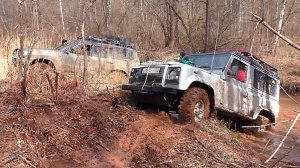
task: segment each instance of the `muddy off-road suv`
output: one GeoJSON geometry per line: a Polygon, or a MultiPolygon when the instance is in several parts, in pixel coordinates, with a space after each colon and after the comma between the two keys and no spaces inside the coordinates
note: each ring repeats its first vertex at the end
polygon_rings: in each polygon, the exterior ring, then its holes
{"type": "Polygon", "coordinates": [[[279,88],[280,80],[276,69],[266,63],[246,52],[225,52],[223,53],[189,54],[178,60],[170,61],[151,61],[143,63],[139,66],[132,69],[130,75],[129,84],[122,85],[122,90],[131,90],[134,95],[140,103],[146,103],[169,107],[178,113],[180,117],[193,122],[198,122],[203,118],[209,117],[213,112],[220,111],[230,116],[245,119],[248,121],[256,121],[259,117],[270,120],[268,122],[274,123],[279,113],[279,88]]]}
{"type": "MultiPolygon", "coordinates": [[[[87,68],[88,72],[93,73],[104,73],[119,72],[125,75],[129,74],[132,67],[140,64],[139,59],[137,56],[137,53],[132,44],[127,41],[126,39],[117,37],[99,38],[89,36],[84,38],[84,40],[81,38],[68,42],[63,43],[62,45],[55,49],[50,49],[40,48],[32,49],[31,55],[28,64],[31,66],[39,64],[45,65],[49,66],[57,72],[62,74],[71,73],[82,70],[83,66],[84,55],[87,55],[87,68]]],[[[13,53],[13,63],[17,64],[18,60],[18,53],[19,49],[15,49],[13,53]]],[[[29,52],[29,49],[24,49],[25,58],[21,58],[25,61],[27,61],[27,56],[29,52]]]]}

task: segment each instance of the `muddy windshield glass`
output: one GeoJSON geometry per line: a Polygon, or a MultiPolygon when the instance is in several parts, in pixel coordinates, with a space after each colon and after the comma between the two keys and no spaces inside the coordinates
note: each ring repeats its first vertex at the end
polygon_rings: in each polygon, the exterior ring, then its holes
{"type": "Polygon", "coordinates": [[[215,56],[212,55],[214,54],[202,55],[188,55],[183,58],[184,60],[188,60],[192,62],[195,66],[201,68],[210,69],[211,67],[214,69],[223,69],[226,65],[231,55],[230,53],[226,53],[222,54],[215,54],[215,56]],[[212,65],[212,61],[213,63],[213,67],[212,65]]]}
{"type": "Polygon", "coordinates": [[[65,51],[69,51],[70,48],[75,46],[80,42],[76,41],[70,41],[72,42],[67,42],[60,46],[55,49],[59,50],[65,52],[65,51]]]}

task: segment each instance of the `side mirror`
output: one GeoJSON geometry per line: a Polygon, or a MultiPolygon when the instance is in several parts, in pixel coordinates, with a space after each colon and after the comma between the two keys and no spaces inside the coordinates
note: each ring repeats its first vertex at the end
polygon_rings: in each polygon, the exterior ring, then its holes
{"type": "Polygon", "coordinates": [[[62,45],[63,45],[68,41],[64,39],[63,39],[62,41],[62,45]]]}
{"type": "Polygon", "coordinates": [[[221,76],[221,78],[222,80],[226,81],[227,77],[228,76],[223,73],[221,76]]]}

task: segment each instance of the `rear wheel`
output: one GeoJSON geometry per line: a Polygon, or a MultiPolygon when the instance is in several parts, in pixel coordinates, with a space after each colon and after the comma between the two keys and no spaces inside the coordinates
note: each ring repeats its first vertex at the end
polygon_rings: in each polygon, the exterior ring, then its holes
{"type": "Polygon", "coordinates": [[[198,123],[203,119],[204,119],[208,118],[210,113],[209,109],[210,105],[209,97],[206,91],[201,88],[200,88],[192,87],[194,88],[189,88],[184,94],[180,102],[179,109],[179,117],[181,121],[185,123],[187,122],[198,123]]]}

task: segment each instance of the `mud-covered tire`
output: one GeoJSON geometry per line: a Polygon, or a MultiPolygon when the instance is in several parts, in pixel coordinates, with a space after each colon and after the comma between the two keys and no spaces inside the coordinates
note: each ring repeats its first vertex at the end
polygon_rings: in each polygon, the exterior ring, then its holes
{"type": "Polygon", "coordinates": [[[269,125],[267,124],[271,124],[270,118],[269,120],[267,117],[261,116],[262,120],[261,118],[262,122],[262,125],[267,125],[268,125],[268,126],[265,126],[265,130],[271,130],[272,129],[272,125],[269,125]]]}
{"type": "Polygon", "coordinates": [[[192,87],[187,90],[183,95],[180,102],[178,109],[179,117],[180,122],[185,123],[197,123],[201,121],[202,119],[206,119],[209,117],[210,113],[210,104],[209,97],[207,93],[204,89],[195,87],[192,87]],[[201,106],[201,114],[196,114],[197,110],[196,109],[200,102],[201,106]]]}

